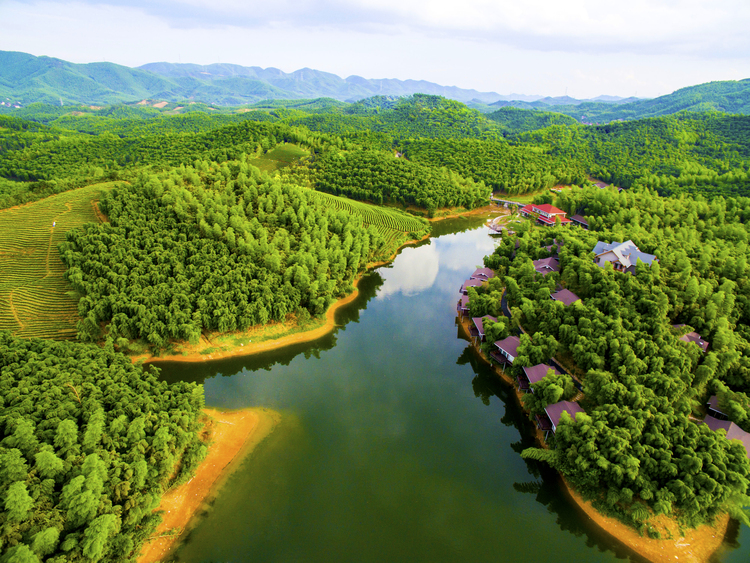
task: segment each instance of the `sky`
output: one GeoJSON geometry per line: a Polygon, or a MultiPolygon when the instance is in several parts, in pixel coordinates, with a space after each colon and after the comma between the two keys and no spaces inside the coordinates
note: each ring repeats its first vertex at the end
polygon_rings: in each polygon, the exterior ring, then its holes
{"type": "Polygon", "coordinates": [[[246,66],[275,67],[287,72],[307,67],[349,77],[415,79],[486,92],[588,98],[604,95],[656,97],[686,86],[712,81],[750,79],[750,0],[325,0],[50,0],[0,0],[0,50],[46,55],[77,63],[106,61],[134,67],[151,62],[232,63],[246,66]]]}

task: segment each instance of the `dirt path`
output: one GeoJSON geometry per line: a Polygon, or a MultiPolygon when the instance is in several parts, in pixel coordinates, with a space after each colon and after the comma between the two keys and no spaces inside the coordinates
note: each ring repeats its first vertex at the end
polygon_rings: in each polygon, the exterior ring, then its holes
{"type": "Polygon", "coordinates": [[[222,483],[243,458],[247,455],[267,436],[271,433],[280,420],[280,414],[266,409],[258,408],[238,411],[222,412],[212,409],[204,409],[204,413],[210,417],[206,427],[209,433],[210,446],[208,454],[198,468],[194,477],[188,482],[165,493],[157,510],[164,511],[162,524],[158,527],[151,539],[145,543],[136,563],[153,563],[163,560],[177,544],[182,534],[196,513],[217,491],[222,483]],[[180,533],[171,533],[178,529],[180,533]]]}
{"type": "Polygon", "coordinates": [[[23,330],[25,326],[23,322],[20,319],[14,306],[13,301],[13,289],[9,294],[9,307],[12,314],[19,326],[19,330],[23,330]]]}

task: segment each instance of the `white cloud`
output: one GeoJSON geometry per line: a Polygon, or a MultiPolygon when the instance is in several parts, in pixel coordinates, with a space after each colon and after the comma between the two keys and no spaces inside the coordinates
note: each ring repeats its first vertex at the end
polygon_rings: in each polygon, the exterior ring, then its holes
{"type": "Polygon", "coordinates": [[[0,21],[4,22],[0,48],[56,57],[80,63],[105,60],[131,66],[159,61],[199,63],[229,62],[249,66],[273,66],[289,72],[306,66],[344,76],[355,74],[369,78],[419,79],[504,94],[517,93],[587,97],[605,94],[651,96],[669,93],[677,88],[713,80],[741,79],[750,76],[750,35],[745,32],[750,16],[750,2],[729,0],[706,1],[634,0],[626,3],[607,0],[575,0],[553,2],[548,0],[465,0],[459,10],[455,1],[358,0],[349,3],[338,0],[288,2],[221,0],[155,0],[151,2],[48,2],[1,0],[0,21]]]}

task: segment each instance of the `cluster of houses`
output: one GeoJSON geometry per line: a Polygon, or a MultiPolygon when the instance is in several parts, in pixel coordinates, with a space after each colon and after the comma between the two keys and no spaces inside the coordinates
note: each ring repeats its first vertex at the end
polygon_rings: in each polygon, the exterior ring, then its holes
{"type": "MultiPolygon", "coordinates": [[[[599,240],[593,250],[595,263],[603,269],[609,262],[615,271],[633,274],[639,260],[649,266],[659,261],[655,255],[642,252],[632,240],[624,242],[604,242],[599,240]]],[[[529,204],[519,210],[525,217],[535,217],[538,223],[546,225],[575,223],[588,230],[588,221],[578,214],[568,219],[565,212],[549,204],[529,204]]],[[[718,409],[718,400],[714,395],[709,402],[709,414],[704,421],[713,431],[724,429],[728,439],[741,439],[750,459],[750,435],[728,420],[726,415],[718,409]]],[[[537,427],[545,433],[545,439],[556,430],[563,412],[567,412],[575,420],[576,413],[585,411],[577,402],[561,401],[545,407],[543,415],[536,415],[537,427]]],[[[523,368],[517,379],[518,388],[524,392],[534,392],[532,387],[550,373],[559,374],[558,367],[551,362],[523,368]]],[[[462,319],[470,314],[468,288],[481,286],[495,275],[489,268],[480,268],[460,287],[461,297],[457,305],[457,312],[462,319]]],[[[490,352],[491,359],[501,365],[512,365],[517,358],[520,339],[517,335],[494,342],[495,349],[490,352]]],[[[472,317],[469,328],[470,336],[477,346],[486,340],[486,329],[484,323],[488,321],[497,322],[496,318],[490,315],[482,317],[472,317]]],[[[533,261],[536,272],[543,276],[560,270],[559,260],[554,256],[533,261]]],[[[559,287],[550,297],[568,307],[581,299],[572,292],[559,287]]],[[[678,339],[684,342],[695,344],[705,353],[710,345],[697,332],[689,332],[678,339]]],[[[564,242],[555,240],[553,244],[545,248],[554,254],[564,242]]],[[[672,325],[677,330],[686,325],[672,325]]],[[[520,243],[516,240],[516,249],[520,243]]]]}
{"type": "Polygon", "coordinates": [[[461,298],[459,300],[457,306],[457,311],[460,317],[463,317],[469,314],[469,304],[468,289],[471,287],[479,287],[495,276],[495,274],[490,268],[478,268],[471,276],[468,280],[463,283],[460,289],[461,298]]]}

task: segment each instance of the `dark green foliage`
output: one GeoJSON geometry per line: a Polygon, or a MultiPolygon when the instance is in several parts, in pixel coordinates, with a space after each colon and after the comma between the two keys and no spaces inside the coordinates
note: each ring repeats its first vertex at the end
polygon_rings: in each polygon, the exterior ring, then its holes
{"type": "Polygon", "coordinates": [[[169,384],[159,381],[156,375],[133,365],[127,357],[92,345],[17,339],[6,332],[0,334],[0,499],[0,540],[4,554],[2,561],[130,561],[145,538],[152,533],[157,521],[152,514],[164,489],[192,472],[206,450],[198,438],[198,417],[204,401],[201,387],[188,383],[169,384]]]}
{"type": "Polygon", "coordinates": [[[343,195],[354,199],[368,201],[378,204],[397,203],[405,206],[414,205],[434,212],[437,208],[461,206],[469,209],[487,202],[489,193],[482,182],[476,184],[471,180],[467,180],[456,174],[426,166],[396,157],[392,154],[371,150],[357,150],[346,152],[329,151],[316,161],[314,179],[316,189],[337,195],[343,195]]]}
{"type": "Polygon", "coordinates": [[[404,151],[408,158],[422,164],[437,168],[444,167],[466,178],[471,178],[477,182],[482,182],[494,191],[503,191],[510,194],[520,194],[552,187],[557,184],[582,184],[586,179],[584,168],[575,162],[554,156],[548,152],[539,151],[536,147],[514,146],[502,141],[457,140],[439,139],[433,140],[421,139],[404,142],[404,151]]]}
{"type": "Polygon", "coordinates": [[[545,128],[554,125],[576,125],[578,122],[572,117],[558,113],[539,111],[532,111],[514,108],[515,107],[504,107],[499,110],[485,115],[485,117],[499,123],[508,134],[516,134],[545,128]]]}
{"type": "Polygon", "coordinates": [[[101,338],[100,323],[108,323],[105,333],[112,338],[144,339],[155,349],[162,349],[173,339],[197,342],[202,330],[229,332],[284,319],[305,309],[312,315],[322,315],[333,300],[350,292],[354,278],[377,254],[383,239],[374,228],[365,229],[360,216],[326,206],[316,197],[315,192],[273,180],[243,160],[218,164],[198,161],[195,168],[182,168],[163,178],[143,176],[131,186],[113,190],[101,204],[111,222],[68,233],[68,242],[61,245],[61,254],[68,268],[66,276],[81,294],[79,334],[83,339],[101,338]]]}

